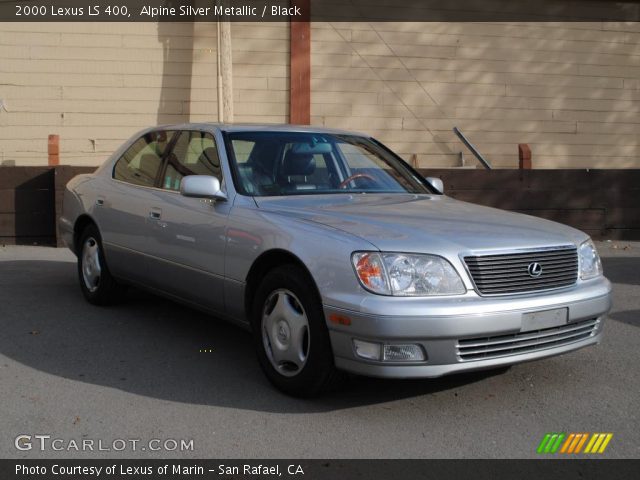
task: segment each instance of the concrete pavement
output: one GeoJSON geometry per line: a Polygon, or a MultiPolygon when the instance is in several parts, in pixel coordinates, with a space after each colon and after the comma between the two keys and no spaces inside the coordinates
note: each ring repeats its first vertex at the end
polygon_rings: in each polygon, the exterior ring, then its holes
{"type": "Polygon", "coordinates": [[[290,399],[272,388],[258,367],[248,333],[183,306],[133,289],[124,304],[105,309],[85,303],[76,280],[75,257],[65,249],[0,246],[0,458],[161,458],[166,457],[217,458],[331,458],[536,457],[535,450],[545,432],[614,432],[614,437],[606,452],[606,458],[640,458],[640,247],[640,243],[602,241],[599,245],[607,275],[614,284],[614,308],[601,345],[547,360],[515,366],[507,372],[460,375],[435,380],[395,381],[354,377],[343,389],[316,400],[290,399]],[[51,435],[63,450],[41,449],[35,441],[31,450],[17,450],[13,441],[20,435],[51,435]],[[150,451],[148,440],[193,440],[192,450],[150,451]],[[77,452],[71,441],[93,440],[112,450],[77,452]],[[141,439],[134,452],[130,444],[122,451],[114,451],[118,439],[141,439]]]}

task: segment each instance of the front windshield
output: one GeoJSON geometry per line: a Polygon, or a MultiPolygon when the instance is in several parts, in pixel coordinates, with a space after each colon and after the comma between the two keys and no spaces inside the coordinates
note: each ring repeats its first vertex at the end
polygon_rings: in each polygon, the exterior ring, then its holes
{"type": "Polygon", "coordinates": [[[401,160],[373,140],[361,136],[331,134],[327,133],[244,131],[225,133],[226,143],[233,169],[237,188],[241,194],[256,196],[266,196],[349,193],[408,193],[419,194],[432,193],[424,180],[401,160]]]}

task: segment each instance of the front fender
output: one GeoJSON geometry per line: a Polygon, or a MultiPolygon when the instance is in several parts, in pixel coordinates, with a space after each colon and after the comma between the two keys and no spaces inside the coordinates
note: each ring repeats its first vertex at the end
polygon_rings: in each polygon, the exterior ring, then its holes
{"type": "Polygon", "coordinates": [[[361,238],[346,232],[302,219],[274,212],[268,212],[246,206],[234,206],[227,228],[227,242],[225,260],[225,275],[230,281],[244,283],[253,264],[259,256],[271,250],[280,250],[291,253],[305,265],[315,282],[324,304],[338,293],[362,291],[353,271],[350,258],[352,253],[357,250],[378,250],[375,246],[361,238]]]}

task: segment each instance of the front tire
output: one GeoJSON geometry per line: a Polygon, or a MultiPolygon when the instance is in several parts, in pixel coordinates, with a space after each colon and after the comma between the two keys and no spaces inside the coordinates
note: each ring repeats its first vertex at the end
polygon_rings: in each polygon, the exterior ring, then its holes
{"type": "Polygon", "coordinates": [[[83,231],[79,238],[77,264],[79,281],[82,292],[85,298],[91,303],[97,305],[107,305],[112,304],[121,299],[125,291],[125,287],[121,285],[114,279],[109,270],[106,262],[100,234],[97,228],[94,224],[89,224],[83,231]]]}
{"type": "Polygon", "coordinates": [[[261,367],[272,384],[287,394],[299,397],[313,397],[335,385],[341,376],[335,368],[328,330],[325,321],[321,303],[314,285],[304,270],[294,265],[285,265],[274,269],[267,273],[257,289],[253,304],[251,319],[254,342],[261,367]]]}

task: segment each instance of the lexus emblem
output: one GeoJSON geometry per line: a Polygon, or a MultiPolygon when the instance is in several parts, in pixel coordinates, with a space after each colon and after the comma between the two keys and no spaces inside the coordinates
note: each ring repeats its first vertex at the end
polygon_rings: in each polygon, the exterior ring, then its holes
{"type": "Polygon", "coordinates": [[[542,271],[542,267],[539,263],[535,262],[530,264],[529,264],[527,268],[528,274],[532,277],[538,277],[541,275],[542,271]]]}

